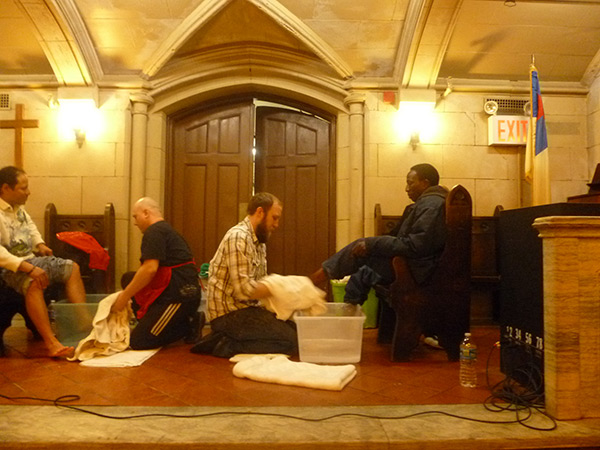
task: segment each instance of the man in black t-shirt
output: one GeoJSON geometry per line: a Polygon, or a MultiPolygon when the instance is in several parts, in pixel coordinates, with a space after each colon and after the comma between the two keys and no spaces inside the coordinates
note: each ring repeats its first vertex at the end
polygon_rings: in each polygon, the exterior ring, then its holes
{"type": "Polygon", "coordinates": [[[200,290],[197,271],[190,248],[184,238],[171,227],[164,219],[156,201],[146,197],[137,201],[133,208],[133,217],[136,225],[143,233],[141,248],[141,265],[119,295],[113,306],[113,311],[118,311],[125,307],[130,299],[134,299],[132,306],[139,323],[131,332],[130,345],[132,349],[139,350],[159,347],[176,341],[184,337],[191,341],[203,324],[198,311],[200,299],[200,290]]]}

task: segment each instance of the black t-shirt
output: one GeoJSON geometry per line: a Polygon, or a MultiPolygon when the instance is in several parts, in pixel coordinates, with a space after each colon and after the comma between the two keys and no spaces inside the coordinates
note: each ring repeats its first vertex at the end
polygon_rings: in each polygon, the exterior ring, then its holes
{"type": "Polygon", "coordinates": [[[172,228],[170,224],[163,220],[155,223],[149,226],[144,233],[141,246],[141,262],[150,259],[159,259],[159,266],[173,266],[191,261],[193,257],[192,253],[185,239],[176,231],[172,228]]]}

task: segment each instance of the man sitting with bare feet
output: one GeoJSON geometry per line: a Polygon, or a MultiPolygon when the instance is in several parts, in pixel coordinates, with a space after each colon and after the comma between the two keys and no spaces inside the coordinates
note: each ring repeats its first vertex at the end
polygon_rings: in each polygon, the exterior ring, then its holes
{"type": "Polygon", "coordinates": [[[8,166],[0,169],[0,277],[5,284],[24,296],[26,311],[42,338],[50,357],[63,357],[70,356],[74,349],[61,344],[55,336],[51,328],[43,291],[52,283],[61,282],[65,283],[66,296],[70,302],[85,302],[85,291],[78,265],[73,261],[54,257],[51,249],[46,246],[35,224],[23,207],[30,194],[27,175],[23,170],[13,166],[8,166]]]}

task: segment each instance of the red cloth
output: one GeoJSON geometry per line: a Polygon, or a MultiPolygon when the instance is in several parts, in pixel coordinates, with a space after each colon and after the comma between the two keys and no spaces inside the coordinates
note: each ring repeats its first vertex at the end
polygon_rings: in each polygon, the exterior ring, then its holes
{"type": "Polygon", "coordinates": [[[173,266],[160,266],[150,283],[143,288],[134,295],[135,301],[139,306],[136,316],[139,320],[145,315],[149,307],[162,293],[170,283],[172,274],[172,269],[195,263],[192,261],[191,261],[173,266]]]}
{"type": "Polygon", "coordinates": [[[172,268],[167,266],[160,266],[150,283],[140,290],[135,296],[135,301],[139,306],[136,315],[138,319],[141,319],[146,313],[149,307],[160,295],[170,283],[172,272],[172,268]]]}
{"type": "Polygon", "coordinates": [[[87,233],[79,231],[73,232],[60,232],[56,234],[58,239],[71,245],[89,254],[90,258],[89,267],[92,269],[99,269],[105,271],[107,270],[109,264],[110,258],[107,251],[99,244],[95,238],[87,233]]]}

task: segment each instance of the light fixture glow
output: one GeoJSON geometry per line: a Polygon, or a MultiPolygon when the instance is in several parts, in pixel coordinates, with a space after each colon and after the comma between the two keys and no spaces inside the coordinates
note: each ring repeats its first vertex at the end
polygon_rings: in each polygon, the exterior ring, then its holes
{"type": "Polygon", "coordinates": [[[411,135],[410,142],[411,145],[414,151],[416,148],[420,142],[420,136],[418,131],[414,131],[411,135]]]}
{"type": "Polygon", "coordinates": [[[84,130],[75,128],[77,129],[75,129],[73,130],[75,135],[75,139],[77,143],[79,148],[81,148],[86,139],[86,135],[84,130]]]}
{"type": "Polygon", "coordinates": [[[408,142],[414,150],[423,142],[431,142],[436,132],[437,127],[436,116],[434,113],[436,102],[436,95],[434,90],[423,90],[405,89],[400,92],[400,102],[396,122],[396,128],[401,142],[408,142]]]}
{"type": "Polygon", "coordinates": [[[59,133],[62,140],[72,140],[74,135],[80,149],[84,142],[92,136],[96,136],[99,132],[100,116],[94,100],[90,99],[59,99],[60,106],[59,113],[59,133]]]}

